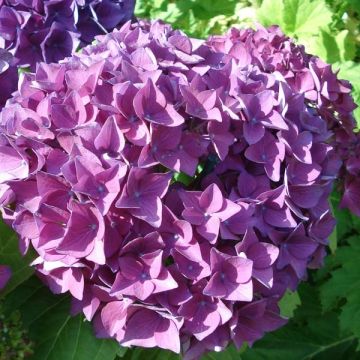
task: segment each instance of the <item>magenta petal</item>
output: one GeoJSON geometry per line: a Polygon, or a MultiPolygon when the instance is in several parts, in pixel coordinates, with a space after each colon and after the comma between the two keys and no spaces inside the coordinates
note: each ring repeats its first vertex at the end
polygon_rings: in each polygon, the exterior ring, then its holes
{"type": "Polygon", "coordinates": [[[100,151],[113,154],[114,153],[119,153],[123,149],[125,145],[125,141],[124,136],[118,126],[114,117],[109,117],[106,121],[97,137],[94,142],[95,147],[100,151]]]}
{"type": "Polygon", "coordinates": [[[217,272],[211,277],[203,291],[203,293],[209,296],[220,297],[225,297],[228,293],[228,287],[227,287],[225,282],[222,277],[221,273],[217,272]]]}
{"type": "Polygon", "coordinates": [[[127,304],[123,301],[113,301],[106,304],[101,311],[101,317],[102,323],[104,327],[110,336],[114,336],[119,330],[123,328],[126,322],[126,316],[127,304]]]}
{"type": "Polygon", "coordinates": [[[204,224],[197,226],[197,232],[211,243],[215,243],[217,239],[219,233],[220,225],[220,219],[214,216],[208,219],[204,224]]]}
{"type": "Polygon", "coordinates": [[[253,277],[266,287],[271,288],[273,285],[273,270],[270,266],[269,268],[261,269],[254,269],[253,272],[253,277]]]}
{"type": "Polygon", "coordinates": [[[236,256],[238,257],[232,257],[228,259],[228,263],[235,269],[237,270],[237,275],[235,279],[234,280],[238,283],[245,283],[249,281],[251,277],[252,273],[253,265],[253,261],[248,259],[246,259],[240,256],[236,256]]]}
{"type": "Polygon", "coordinates": [[[157,313],[151,310],[139,308],[130,318],[127,323],[127,326],[124,338],[122,342],[124,346],[128,346],[132,345],[146,347],[153,347],[157,345],[156,341],[154,336],[157,328],[161,321],[157,313]]]}
{"type": "Polygon", "coordinates": [[[13,148],[9,146],[0,146],[0,184],[10,180],[25,179],[29,174],[29,166],[27,161],[13,148]]]}
{"type": "Polygon", "coordinates": [[[153,347],[158,346],[162,348],[171,350],[178,353],[180,352],[179,331],[176,319],[172,320],[171,317],[167,317],[153,310],[139,307],[138,309],[128,320],[124,338],[122,342],[123,346],[131,346],[153,347]]]}
{"type": "Polygon", "coordinates": [[[249,122],[244,123],[244,136],[246,140],[250,145],[253,144],[257,143],[263,137],[265,133],[265,129],[263,125],[259,123],[252,123],[251,121],[249,122]]]}
{"type": "Polygon", "coordinates": [[[220,190],[216,184],[212,184],[202,193],[199,200],[199,204],[207,213],[211,214],[217,212],[222,208],[223,202],[223,198],[222,194],[220,190]]]}
{"type": "Polygon", "coordinates": [[[92,251],[95,245],[95,239],[101,239],[104,235],[104,225],[103,218],[97,210],[88,205],[83,205],[73,202],[71,215],[67,226],[67,230],[63,238],[58,247],[58,251],[61,253],[70,255],[76,257],[84,257],[92,251]]]}
{"type": "Polygon", "coordinates": [[[227,300],[236,301],[246,301],[248,302],[253,300],[253,286],[252,281],[250,281],[246,283],[236,284],[227,296],[226,298],[227,300]]]}
{"type": "Polygon", "coordinates": [[[136,280],[140,275],[143,269],[143,267],[141,263],[134,258],[132,257],[121,257],[120,256],[119,261],[120,270],[123,276],[129,280],[136,280]]]}

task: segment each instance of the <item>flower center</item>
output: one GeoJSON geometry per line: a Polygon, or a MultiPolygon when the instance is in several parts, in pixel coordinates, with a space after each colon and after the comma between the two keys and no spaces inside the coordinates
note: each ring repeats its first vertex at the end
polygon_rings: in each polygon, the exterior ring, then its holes
{"type": "Polygon", "coordinates": [[[93,223],[94,224],[90,224],[89,226],[91,230],[96,230],[97,229],[97,225],[93,223]]]}

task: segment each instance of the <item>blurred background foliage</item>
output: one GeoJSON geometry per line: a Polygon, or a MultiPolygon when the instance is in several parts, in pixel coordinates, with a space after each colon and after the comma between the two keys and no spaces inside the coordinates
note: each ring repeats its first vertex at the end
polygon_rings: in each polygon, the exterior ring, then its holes
{"type": "MultiPolygon", "coordinates": [[[[308,281],[300,286],[297,292],[287,294],[281,302],[282,313],[290,318],[288,325],[278,331],[268,334],[251,349],[244,347],[239,351],[232,347],[221,353],[209,353],[203,360],[360,360],[360,219],[353,216],[347,211],[336,210],[339,200],[335,192],[332,201],[338,223],[330,241],[329,255],[323,269],[309,273],[308,281]]],[[[340,76],[351,81],[355,100],[360,106],[360,0],[154,0],[137,0],[136,15],[141,18],[162,19],[192,36],[204,38],[211,34],[223,33],[231,26],[279,25],[286,34],[305,46],[308,52],[319,56],[340,71],[340,76]]],[[[80,316],[73,317],[69,316],[69,300],[67,296],[54,296],[33,276],[30,266],[31,254],[24,258],[20,256],[14,234],[5,226],[0,223],[0,263],[10,265],[13,270],[13,277],[0,298],[0,360],[115,360],[178,360],[179,356],[162,350],[124,349],[112,341],[96,339],[92,335],[91,325],[80,316]]],[[[357,121],[360,126],[360,108],[355,113],[357,121]]]]}

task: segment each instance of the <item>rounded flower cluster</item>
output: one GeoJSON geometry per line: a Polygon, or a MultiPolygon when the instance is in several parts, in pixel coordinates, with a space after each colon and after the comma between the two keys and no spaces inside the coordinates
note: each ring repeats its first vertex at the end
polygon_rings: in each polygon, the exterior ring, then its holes
{"type": "MultiPolygon", "coordinates": [[[[12,69],[4,73],[0,70],[0,79],[2,86],[0,97],[0,110],[17,86],[17,67],[29,67],[34,72],[37,63],[41,61],[49,62],[57,62],[72,54],[79,45],[89,44],[96,35],[105,33],[124,23],[132,18],[136,0],[17,0],[0,0],[0,47],[10,51],[14,56],[12,69]]],[[[0,64],[2,58],[0,53],[0,64]]]]}
{"type": "MultiPolygon", "coordinates": [[[[297,46],[287,38],[278,33],[276,39],[260,40],[254,42],[250,45],[253,51],[258,52],[259,58],[265,71],[270,73],[279,71],[285,78],[287,83],[293,90],[302,94],[307,105],[316,109],[316,113],[326,121],[327,129],[332,133],[328,142],[335,150],[331,155],[334,166],[338,169],[337,178],[338,176],[337,189],[342,197],[340,207],[349,209],[353,213],[360,217],[360,182],[359,178],[360,172],[360,134],[355,130],[356,126],[353,115],[353,111],[357,107],[350,94],[351,88],[348,82],[339,80],[329,64],[324,63],[320,59],[307,54],[302,47],[297,46]]],[[[240,31],[232,29],[226,36],[213,37],[212,44],[218,49],[224,52],[224,47],[233,45],[239,42],[248,47],[249,30],[240,31]]],[[[332,172],[336,173],[335,167],[332,172]]]]}
{"type": "Polygon", "coordinates": [[[226,35],[204,41],[193,39],[163,23],[125,24],[120,30],[97,38],[98,42],[60,64],[40,64],[35,73],[25,74],[16,95],[2,112],[0,118],[0,199],[3,216],[18,234],[23,253],[32,245],[39,257],[33,262],[38,273],[55,293],[70,292],[73,298],[73,313],[82,311],[93,322],[98,336],[115,338],[122,346],[160,347],[183,353],[186,360],[196,359],[209,350],[219,351],[233,341],[238,348],[245,342],[250,344],[286,322],[279,312],[278,303],[287,288],[294,289],[306,276],[307,267],[320,267],[334,223],[327,201],[340,165],[331,143],[334,127],[344,128],[345,120],[351,123],[352,103],[349,84],[338,80],[329,67],[316,58],[309,56],[276,28],[252,30],[232,30],[226,35]]]}

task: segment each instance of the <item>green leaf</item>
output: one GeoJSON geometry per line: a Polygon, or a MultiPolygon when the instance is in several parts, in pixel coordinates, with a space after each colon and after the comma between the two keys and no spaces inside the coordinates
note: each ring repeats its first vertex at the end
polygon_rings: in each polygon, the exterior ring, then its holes
{"type": "Polygon", "coordinates": [[[284,14],[284,5],[283,0],[264,0],[261,6],[257,12],[257,16],[262,25],[266,26],[270,26],[275,24],[281,26],[279,27],[284,27],[283,12],[284,14]]]}
{"type": "Polygon", "coordinates": [[[284,4],[284,10],[283,17],[285,26],[284,31],[288,34],[297,34],[304,33],[311,34],[316,33],[319,28],[325,26],[330,25],[332,18],[332,13],[326,4],[324,0],[283,0],[284,4]]]}
{"type": "MultiPolygon", "coordinates": [[[[336,226],[335,231],[336,235],[336,247],[347,237],[350,235],[353,229],[353,224],[352,217],[348,209],[339,209],[340,199],[341,201],[341,195],[334,191],[331,195],[330,200],[332,211],[336,219],[336,226]]],[[[335,239],[329,239],[334,243],[331,245],[334,250],[335,244],[334,245],[335,239]]],[[[331,237],[335,236],[334,232],[331,237]]]]}
{"type": "Polygon", "coordinates": [[[40,283],[38,279],[32,277],[24,283],[19,286],[6,297],[4,301],[4,308],[5,316],[8,315],[15,309],[19,310],[21,314],[23,323],[28,330],[29,338],[34,342],[34,354],[28,360],[114,360],[120,346],[114,341],[96,339],[93,333],[91,324],[84,320],[82,316],[71,317],[69,314],[70,308],[70,300],[68,296],[58,296],[52,295],[48,289],[40,283]]]}
{"type": "Polygon", "coordinates": [[[242,360],[317,360],[340,359],[356,359],[348,355],[353,356],[357,341],[353,335],[340,333],[339,322],[335,312],[322,313],[317,289],[307,284],[302,284],[299,289],[299,293],[302,304],[295,312],[295,317],[283,328],[273,333],[269,333],[262,339],[255,343],[254,347],[245,352],[242,356],[242,360]]]}
{"type": "Polygon", "coordinates": [[[332,18],[332,14],[324,0],[264,0],[257,13],[259,21],[265,26],[274,25],[279,25],[285,33],[291,36],[297,35],[300,39],[300,34],[318,34],[319,28],[330,24],[332,18]]]}
{"type": "Polygon", "coordinates": [[[356,11],[360,14],[360,2],[357,0],[348,0],[349,5],[356,11]]]}
{"type": "Polygon", "coordinates": [[[242,359],[241,354],[245,352],[247,348],[247,345],[245,345],[239,350],[237,350],[233,345],[231,346],[230,346],[225,350],[221,352],[211,352],[202,357],[201,360],[240,360],[242,359]]]}
{"type": "Polygon", "coordinates": [[[286,34],[298,40],[298,42],[305,46],[307,52],[320,56],[326,60],[330,57],[334,61],[338,61],[341,59],[337,44],[335,39],[329,35],[327,30],[331,23],[333,14],[327,5],[324,0],[264,0],[257,12],[258,19],[264,26],[279,25],[286,34]]]}
{"type": "Polygon", "coordinates": [[[333,35],[329,29],[320,29],[319,36],[320,41],[320,45],[318,49],[314,51],[314,55],[315,54],[323,59],[329,63],[334,63],[341,60],[340,53],[336,39],[333,35]],[[322,45],[323,49],[322,51],[321,47],[322,45]]]}
{"type": "Polygon", "coordinates": [[[186,186],[190,184],[193,180],[193,178],[186,174],[181,172],[177,173],[176,172],[173,176],[173,180],[176,182],[179,182],[185,184],[186,186]]]}
{"type": "Polygon", "coordinates": [[[12,229],[11,229],[5,224],[0,219],[0,264],[4,264],[10,266],[12,271],[12,275],[9,282],[6,287],[1,293],[1,297],[3,297],[29,278],[33,274],[33,269],[29,265],[33,259],[33,255],[30,253],[23,257],[20,253],[17,236],[12,229]]]}
{"type": "Polygon", "coordinates": [[[321,288],[321,301],[325,309],[330,309],[340,304],[341,311],[340,316],[340,321],[341,329],[355,335],[360,339],[360,260],[360,243],[358,235],[348,239],[349,246],[345,246],[338,249],[335,256],[340,267],[332,272],[330,278],[321,288]]]}
{"type": "Polygon", "coordinates": [[[293,316],[296,309],[301,303],[300,297],[299,296],[297,292],[295,292],[287,291],[284,296],[280,301],[279,304],[281,312],[282,315],[289,318],[293,316]]]}
{"type": "Polygon", "coordinates": [[[355,57],[356,53],[356,51],[355,42],[350,33],[348,30],[343,30],[338,33],[335,38],[337,44],[338,50],[339,48],[340,61],[346,61],[351,60],[355,57]]]}
{"type": "Polygon", "coordinates": [[[128,351],[122,359],[125,360],[181,360],[181,356],[172,352],[157,348],[149,349],[139,348],[135,348],[130,351],[128,351]]]}
{"type": "Polygon", "coordinates": [[[338,237],[337,232],[337,227],[335,227],[334,231],[332,233],[329,237],[329,247],[332,253],[334,253],[336,251],[337,247],[337,241],[338,237]]]}

